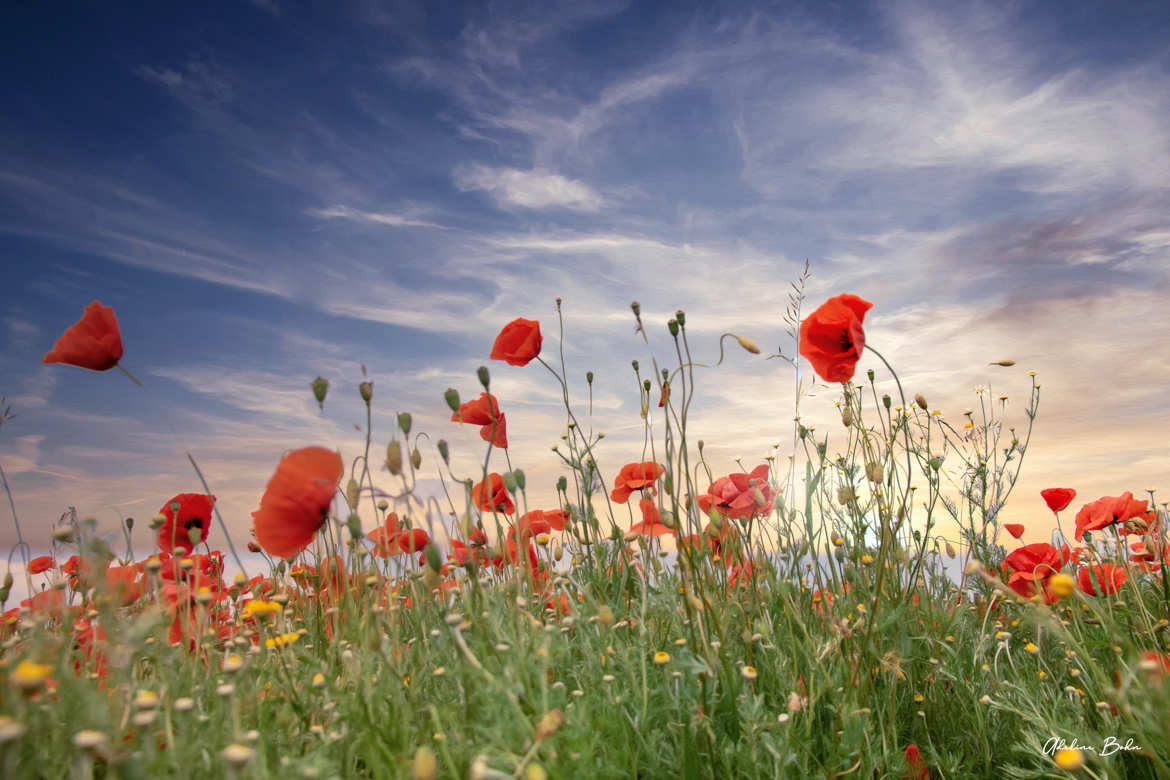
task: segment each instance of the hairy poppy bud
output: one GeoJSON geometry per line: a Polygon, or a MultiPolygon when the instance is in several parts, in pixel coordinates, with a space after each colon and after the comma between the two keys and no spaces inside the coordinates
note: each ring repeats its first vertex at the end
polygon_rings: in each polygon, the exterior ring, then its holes
{"type": "Polygon", "coordinates": [[[878,462],[870,462],[866,464],[865,468],[867,479],[875,483],[882,483],[884,476],[884,469],[882,464],[878,462]]]}
{"type": "Polygon", "coordinates": [[[586,376],[587,384],[591,385],[593,383],[594,375],[593,371],[587,371],[586,376]]]}
{"type": "Polygon", "coordinates": [[[321,410],[323,410],[323,405],[329,386],[329,381],[318,375],[311,383],[311,387],[313,394],[317,401],[321,410]]]}
{"type": "Polygon", "coordinates": [[[446,440],[439,440],[437,446],[439,452],[444,462],[449,464],[449,447],[446,440]]]}
{"type": "Polygon", "coordinates": [[[926,411],[928,410],[928,405],[926,399],[921,393],[917,393],[914,398],[915,403],[923,410],[926,411]]]}
{"type": "Polygon", "coordinates": [[[460,407],[460,397],[458,392],[453,388],[448,388],[444,394],[444,398],[451,411],[457,413],[460,407]]]}
{"type": "Polygon", "coordinates": [[[490,375],[487,366],[482,366],[477,369],[477,374],[479,381],[486,391],[489,387],[490,381],[490,375]]]}
{"type": "Polygon", "coordinates": [[[506,490],[510,493],[515,493],[518,487],[516,478],[513,472],[508,472],[502,475],[503,483],[506,490]]]}
{"type": "Polygon", "coordinates": [[[348,517],[346,523],[352,539],[359,539],[363,537],[360,518],[357,513],[351,513],[348,517]]]}
{"type": "Polygon", "coordinates": [[[954,559],[957,553],[955,548],[949,540],[945,544],[945,553],[949,559],[954,559]]]}
{"type": "Polygon", "coordinates": [[[991,365],[1003,367],[1009,367],[1015,365],[1015,361],[1011,359],[1005,359],[993,362],[988,364],[991,365]]]}
{"type": "Polygon", "coordinates": [[[416,470],[420,468],[422,460],[421,452],[416,448],[414,448],[411,453],[410,458],[411,465],[416,470]]]}
{"type": "Polygon", "coordinates": [[[631,308],[635,316],[640,316],[640,305],[638,301],[633,301],[631,304],[631,308]]]}
{"type": "Polygon", "coordinates": [[[402,473],[403,458],[400,443],[395,439],[390,442],[387,447],[386,464],[388,469],[392,475],[398,475],[402,473]]]}
{"type": "Polygon", "coordinates": [[[873,370],[874,369],[871,369],[867,370],[867,379],[871,382],[874,380],[875,374],[873,370]]]}
{"type": "Polygon", "coordinates": [[[349,508],[353,510],[357,508],[360,492],[359,484],[352,476],[346,484],[345,493],[346,501],[349,508]]]}
{"type": "Polygon", "coordinates": [[[412,425],[412,418],[410,414],[405,412],[397,415],[397,422],[399,427],[405,435],[409,435],[412,425]]]}
{"type": "Polygon", "coordinates": [[[132,531],[134,526],[135,521],[133,517],[127,517],[124,522],[127,529],[128,530],[132,531]]]}
{"type": "Polygon", "coordinates": [[[883,394],[882,399],[883,406],[888,410],[891,408],[891,397],[887,394],[883,394]]]}
{"type": "Polygon", "coordinates": [[[676,319],[678,323],[681,328],[685,328],[685,322],[686,316],[683,310],[676,310],[676,319]]]}
{"type": "Polygon", "coordinates": [[[359,383],[359,395],[364,402],[368,404],[372,398],[372,394],[373,382],[368,380],[359,383]]]}
{"type": "Polygon", "coordinates": [[[677,337],[679,333],[679,324],[676,319],[670,319],[667,324],[668,330],[672,337],[677,337]]]}
{"type": "Polygon", "coordinates": [[[760,354],[760,349],[754,341],[748,338],[736,335],[735,337],[741,347],[745,350],[752,354],[760,354]]]}
{"type": "Polygon", "coordinates": [[[567,479],[564,475],[558,478],[556,487],[559,492],[565,492],[567,489],[567,479]]]}
{"type": "Polygon", "coordinates": [[[845,427],[849,427],[853,424],[854,420],[854,416],[852,410],[849,408],[845,408],[842,412],[842,422],[845,427]]]}

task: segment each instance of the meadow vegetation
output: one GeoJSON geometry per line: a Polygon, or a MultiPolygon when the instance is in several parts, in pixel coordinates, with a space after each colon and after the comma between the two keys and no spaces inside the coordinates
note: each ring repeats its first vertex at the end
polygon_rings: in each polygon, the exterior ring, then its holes
{"type": "MultiPolygon", "coordinates": [[[[367,410],[365,451],[340,453],[319,445],[273,454],[274,475],[257,497],[250,538],[232,540],[193,458],[201,492],[160,497],[160,512],[111,540],[74,512],[64,514],[47,555],[32,557],[22,537],[9,560],[24,560],[29,598],[7,607],[0,625],[0,776],[16,777],[581,777],[1148,778],[1170,776],[1170,617],[1166,507],[1126,492],[1075,505],[1073,488],[1012,497],[1040,404],[1037,377],[1016,371],[1028,399],[1016,421],[1003,398],[979,387],[971,411],[949,420],[919,395],[881,394],[876,382],[896,375],[865,337],[866,300],[842,294],[805,313],[801,278],[786,314],[796,355],[773,355],[793,370],[796,419],[783,445],[727,474],[712,466],[686,428],[692,400],[729,352],[761,353],[751,339],[727,333],[715,344],[692,344],[682,310],[666,323],[674,353],[630,366],[645,434],[640,445],[622,453],[579,418],[562,350],[544,340],[539,322],[519,318],[503,327],[491,350],[492,370],[531,371],[531,382],[552,382],[565,399],[564,430],[551,455],[562,470],[554,505],[530,506],[524,469],[507,454],[508,399],[494,396],[488,367],[478,370],[476,398],[436,389],[435,405],[482,432],[481,469],[459,474],[441,431],[418,432],[409,413],[395,411],[393,432],[374,432],[375,384],[339,389],[319,377],[306,388],[324,408],[332,392],[358,392],[367,410]],[[1053,543],[1018,544],[1023,528],[998,521],[1007,499],[1047,503],[1060,526],[1053,543]],[[798,369],[808,365],[836,390],[834,448],[799,416],[809,386],[798,369]],[[855,373],[867,348],[889,376],[855,373]],[[237,544],[265,557],[262,572],[236,558],[237,544]],[[419,476],[441,479],[441,496],[419,496],[419,476]],[[603,474],[600,456],[625,466],[603,474]],[[701,366],[691,350],[719,357],[701,366]],[[363,529],[359,508],[380,525],[363,529]]],[[[100,372],[122,367],[122,343],[114,311],[95,302],[44,358],[100,372]]],[[[645,333],[640,307],[632,305],[633,322],[645,333]]],[[[9,602],[12,573],[0,593],[9,602]]]]}

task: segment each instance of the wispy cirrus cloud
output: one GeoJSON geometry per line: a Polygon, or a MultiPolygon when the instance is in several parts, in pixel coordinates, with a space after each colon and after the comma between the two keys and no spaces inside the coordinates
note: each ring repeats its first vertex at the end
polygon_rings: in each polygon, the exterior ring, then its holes
{"type": "Polygon", "coordinates": [[[481,190],[487,192],[498,204],[536,210],[552,208],[561,208],[575,211],[596,212],[602,207],[604,201],[601,195],[585,183],[548,171],[535,170],[527,171],[510,168],[494,168],[482,165],[458,166],[454,176],[456,186],[463,191],[481,190]]]}

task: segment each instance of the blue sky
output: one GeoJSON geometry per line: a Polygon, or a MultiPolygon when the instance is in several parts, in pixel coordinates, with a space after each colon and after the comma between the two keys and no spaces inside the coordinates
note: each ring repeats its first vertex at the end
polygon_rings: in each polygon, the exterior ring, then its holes
{"type": "MultiPolygon", "coordinates": [[[[0,458],[34,543],[70,503],[112,529],[120,513],[146,518],[174,493],[198,489],[183,452],[200,458],[231,525],[242,533],[282,450],[317,443],[358,454],[361,365],[376,382],[375,448],[384,447],[395,411],[412,411],[420,428],[451,441],[459,465],[481,456],[477,434],[448,423],[441,391],[453,385],[471,399],[497,329],[518,315],[542,321],[549,349],[557,346],[553,299],[564,298],[570,378],[580,401],[585,370],[595,370],[594,423],[609,434],[601,465],[609,474],[639,455],[641,424],[629,360],[670,359],[664,321],[682,307],[700,358],[714,359],[718,334],[731,330],[792,354],[782,319],[789,283],[811,259],[810,306],[846,290],[875,302],[866,330],[908,385],[955,420],[975,402],[974,387],[993,381],[1021,425],[1030,369],[1040,372],[1043,397],[1034,445],[1009,512],[1047,538],[1040,487],[1075,486],[1085,500],[1165,485],[1170,417],[1164,395],[1170,278],[1170,13],[1164,3],[447,4],[254,2],[62,10],[30,2],[7,10],[0,54],[0,254],[0,388],[18,416],[0,429],[0,458]],[[148,387],[39,360],[93,298],[116,307],[126,346],[125,363],[148,387]],[[323,416],[307,391],[318,373],[335,383],[323,416]],[[642,303],[652,349],[634,333],[629,301],[642,303]],[[1011,371],[986,367],[1004,356],[1019,361],[1011,371]]],[[[792,376],[781,363],[737,354],[701,380],[694,424],[719,472],[760,460],[791,431],[792,376]]],[[[508,415],[512,463],[527,469],[537,495],[550,498],[558,470],[549,453],[563,425],[556,385],[535,363],[523,370],[492,362],[493,386],[508,415]]],[[[830,431],[832,391],[805,402],[802,413],[830,431]]]]}

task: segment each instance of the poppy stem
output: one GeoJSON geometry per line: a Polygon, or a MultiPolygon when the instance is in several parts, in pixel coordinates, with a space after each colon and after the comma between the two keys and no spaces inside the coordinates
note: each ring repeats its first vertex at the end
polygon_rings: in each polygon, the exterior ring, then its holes
{"type": "Polygon", "coordinates": [[[119,363],[115,366],[133,382],[140,387],[144,387],[143,383],[130,372],[123,366],[119,363]]]}
{"type": "Polygon", "coordinates": [[[7,495],[8,500],[18,541],[17,545],[21,550],[27,593],[27,597],[31,599],[35,594],[32,587],[31,576],[28,567],[30,556],[30,547],[24,542],[19,523],[12,493],[1,465],[0,467],[0,480],[7,495]]]}
{"type": "MultiPolygon", "coordinates": [[[[241,573],[247,578],[247,573],[243,564],[235,548],[225,523],[218,509],[213,501],[212,506],[212,510],[219,523],[228,545],[231,553],[237,564],[241,573]]],[[[187,456],[200,480],[202,486],[206,495],[211,495],[208,485],[202,473],[192,455],[187,451],[187,456]]]]}

